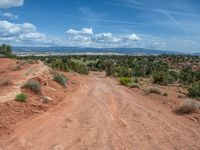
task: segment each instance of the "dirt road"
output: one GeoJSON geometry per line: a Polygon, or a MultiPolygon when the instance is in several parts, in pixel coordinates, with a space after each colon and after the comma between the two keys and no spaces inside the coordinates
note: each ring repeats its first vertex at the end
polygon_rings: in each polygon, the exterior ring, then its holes
{"type": "Polygon", "coordinates": [[[0,139],[0,150],[22,150],[26,149],[35,150],[135,150],[133,149],[140,150],[174,149],[189,150],[200,150],[200,127],[199,123],[194,122],[182,116],[179,116],[175,114],[165,106],[161,105],[150,99],[133,92],[125,87],[120,85],[113,79],[102,77],[93,73],[87,77],[82,78],[80,87],[73,93],[69,95],[58,105],[48,112],[35,118],[27,120],[16,125],[13,133],[8,138],[0,139]]]}

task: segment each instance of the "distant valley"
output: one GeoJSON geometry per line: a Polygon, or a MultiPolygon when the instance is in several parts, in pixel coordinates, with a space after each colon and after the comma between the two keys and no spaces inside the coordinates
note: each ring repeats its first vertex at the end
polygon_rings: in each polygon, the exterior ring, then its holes
{"type": "MultiPolygon", "coordinates": [[[[97,54],[102,55],[106,54],[111,55],[152,55],[171,54],[187,54],[187,53],[183,53],[172,51],[157,50],[153,49],[135,48],[90,48],[72,47],[13,47],[13,50],[15,54],[20,55],[74,55],[72,54],[78,55],[82,55],[84,54],[95,55],[97,54]]],[[[200,53],[189,53],[191,55],[200,55],[200,53]]]]}

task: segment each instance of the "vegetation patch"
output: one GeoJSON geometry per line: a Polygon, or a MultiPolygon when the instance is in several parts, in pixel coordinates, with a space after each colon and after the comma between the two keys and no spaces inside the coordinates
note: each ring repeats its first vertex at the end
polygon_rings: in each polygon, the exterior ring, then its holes
{"type": "Polygon", "coordinates": [[[195,82],[192,84],[191,85],[188,90],[189,94],[189,96],[195,98],[199,99],[200,97],[200,81],[196,82],[195,82]]]}
{"type": "Polygon", "coordinates": [[[188,99],[184,100],[184,102],[180,105],[182,106],[180,106],[176,109],[175,110],[176,113],[183,114],[187,114],[194,113],[200,110],[200,103],[199,102],[195,102],[195,101],[191,99],[188,99]]]}
{"type": "Polygon", "coordinates": [[[11,55],[12,54],[12,50],[11,46],[4,44],[3,43],[0,47],[0,57],[1,55],[7,57],[11,55]]]}
{"type": "Polygon", "coordinates": [[[152,87],[150,88],[146,90],[145,89],[145,94],[148,95],[152,93],[160,95],[162,95],[162,92],[157,88],[152,87]]]}
{"type": "Polygon", "coordinates": [[[131,88],[139,88],[140,90],[140,85],[141,84],[132,82],[128,84],[128,87],[131,88]]]}
{"type": "Polygon", "coordinates": [[[155,84],[165,85],[172,84],[176,79],[170,74],[167,72],[162,71],[158,72],[155,72],[153,75],[153,79],[155,84]]]}
{"type": "Polygon", "coordinates": [[[28,81],[27,82],[23,87],[24,88],[25,88],[29,89],[37,94],[41,94],[41,86],[40,82],[32,79],[28,81]]]}
{"type": "Polygon", "coordinates": [[[17,93],[15,100],[21,102],[26,102],[28,97],[26,94],[22,93],[18,94],[17,93]]]}
{"type": "Polygon", "coordinates": [[[65,87],[66,87],[68,79],[62,74],[58,73],[54,73],[54,77],[53,75],[55,81],[61,85],[65,87]]]}
{"type": "Polygon", "coordinates": [[[69,62],[68,66],[72,72],[73,71],[74,71],[81,74],[88,74],[89,73],[89,69],[88,69],[87,65],[82,62],[74,61],[70,61],[72,62],[69,62]]]}
{"type": "Polygon", "coordinates": [[[131,84],[132,81],[131,78],[126,77],[122,77],[118,79],[120,80],[119,81],[121,85],[129,86],[127,85],[131,84]]]}

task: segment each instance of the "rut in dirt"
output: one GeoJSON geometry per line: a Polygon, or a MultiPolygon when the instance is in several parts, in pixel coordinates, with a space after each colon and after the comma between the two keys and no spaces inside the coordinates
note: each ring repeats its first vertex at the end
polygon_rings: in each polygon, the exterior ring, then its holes
{"type": "Polygon", "coordinates": [[[50,150],[48,149],[57,150],[124,150],[143,149],[151,150],[160,149],[171,149],[200,150],[200,131],[199,124],[191,121],[189,119],[176,115],[164,106],[153,101],[146,97],[133,92],[125,87],[121,86],[113,79],[104,77],[101,73],[96,74],[94,73],[82,78],[80,86],[77,90],[66,97],[60,104],[56,106],[50,111],[38,117],[24,121],[16,125],[13,133],[6,139],[1,139],[0,144],[0,149],[11,150],[13,149],[18,150],[28,149],[33,150],[50,150]]]}

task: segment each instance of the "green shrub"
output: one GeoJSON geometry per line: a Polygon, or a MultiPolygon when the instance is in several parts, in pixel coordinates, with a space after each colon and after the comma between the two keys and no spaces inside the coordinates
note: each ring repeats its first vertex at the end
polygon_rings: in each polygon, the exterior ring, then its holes
{"type": "Polygon", "coordinates": [[[62,59],[57,59],[53,61],[50,66],[55,69],[58,69],[62,71],[68,71],[69,70],[67,65],[68,64],[64,63],[62,59]]]}
{"type": "Polygon", "coordinates": [[[195,81],[200,81],[200,68],[194,72],[195,76],[195,81]]]}
{"type": "Polygon", "coordinates": [[[178,80],[179,76],[178,72],[174,71],[169,71],[169,74],[176,80],[178,80]]]}
{"type": "Polygon", "coordinates": [[[111,74],[115,76],[116,77],[131,77],[132,75],[132,69],[131,69],[127,67],[121,66],[123,67],[112,67],[111,70],[111,74]]]}
{"type": "Polygon", "coordinates": [[[22,93],[18,94],[17,93],[15,100],[21,102],[26,102],[28,97],[26,94],[22,93]]]}
{"type": "Polygon", "coordinates": [[[81,62],[71,61],[71,63],[70,61],[68,65],[70,70],[81,74],[88,74],[89,73],[89,69],[88,69],[87,65],[81,62]]]}
{"type": "Polygon", "coordinates": [[[200,81],[196,81],[198,82],[194,82],[193,85],[192,83],[188,90],[189,94],[190,97],[199,98],[200,98],[200,81]]]}
{"type": "Polygon", "coordinates": [[[67,84],[67,80],[68,80],[64,75],[59,73],[55,73],[54,76],[54,80],[61,85],[65,86],[65,88],[67,84]]]}
{"type": "Polygon", "coordinates": [[[160,95],[163,93],[157,88],[152,87],[152,88],[147,89],[146,91],[145,89],[145,94],[147,95],[152,93],[160,95]]]}
{"type": "Polygon", "coordinates": [[[10,56],[11,54],[12,56],[12,47],[9,45],[4,44],[0,45],[0,55],[2,55],[6,57],[10,56]]]}
{"type": "Polygon", "coordinates": [[[175,80],[175,78],[167,72],[161,71],[159,72],[155,72],[153,75],[154,83],[157,84],[163,85],[172,84],[175,80]]]}
{"type": "Polygon", "coordinates": [[[125,85],[126,86],[132,82],[131,78],[125,77],[121,77],[123,78],[119,78],[119,81],[121,85],[125,85]]]}
{"type": "Polygon", "coordinates": [[[25,88],[29,89],[38,94],[42,93],[41,92],[41,86],[40,82],[32,79],[28,81],[27,82],[23,87],[24,88],[25,88]]]}
{"type": "Polygon", "coordinates": [[[182,69],[179,76],[180,80],[180,83],[186,85],[190,84],[190,83],[194,82],[195,78],[195,75],[193,71],[191,66],[186,66],[186,67],[182,69]]]}

